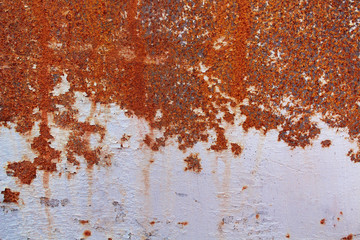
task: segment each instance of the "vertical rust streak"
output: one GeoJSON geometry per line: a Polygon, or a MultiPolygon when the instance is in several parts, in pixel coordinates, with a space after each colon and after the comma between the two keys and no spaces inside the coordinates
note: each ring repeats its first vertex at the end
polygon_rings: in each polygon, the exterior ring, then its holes
{"type": "Polygon", "coordinates": [[[129,33],[129,44],[135,55],[133,60],[126,65],[127,69],[129,78],[128,87],[129,93],[128,93],[130,109],[132,109],[136,115],[145,117],[149,119],[150,115],[146,116],[147,110],[145,105],[146,101],[146,82],[144,76],[145,66],[144,62],[146,54],[145,43],[142,37],[141,38],[142,33],[140,23],[138,17],[138,5],[141,3],[137,0],[129,0],[128,4],[127,13],[127,24],[126,26],[129,33]]]}

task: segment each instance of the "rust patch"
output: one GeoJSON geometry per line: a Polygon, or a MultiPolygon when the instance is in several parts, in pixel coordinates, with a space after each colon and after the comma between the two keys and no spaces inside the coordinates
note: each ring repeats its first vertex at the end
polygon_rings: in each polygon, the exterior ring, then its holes
{"type": "Polygon", "coordinates": [[[150,225],[154,225],[156,222],[155,221],[151,221],[150,224],[150,225]]]}
{"type": "MultiPolygon", "coordinates": [[[[61,0],[54,3],[47,1],[32,1],[27,8],[20,2],[5,1],[2,5],[4,26],[1,33],[5,40],[1,42],[2,55],[1,80],[2,78],[0,121],[1,126],[8,127],[10,123],[16,123],[16,131],[24,135],[32,130],[35,122],[40,122],[40,135],[31,140],[31,148],[38,156],[32,161],[37,169],[50,172],[56,171],[61,152],[65,152],[67,160],[70,164],[79,165],[76,155],[84,157],[90,167],[101,162],[101,149],[91,149],[87,136],[96,133],[103,135],[105,131],[102,126],[78,121],[78,112],[73,106],[75,99],[75,92],[83,92],[94,103],[108,104],[114,103],[127,110],[129,116],[134,115],[147,120],[152,128],[163,129],[163,136],[153,141],[151,149],[156,151],[165,144],[168,138],[177,137],[180,149],[191,148],[197,141],[208,141],[207,129],[215,129],[218,141],[210,148],[218,152],[228,148],[221,122],[233,122],[234,114],[229,111],[228,104],[234,106],[245,98],[246,92],[242,81],[247,72],[246,41],[250,32],[250,4],[246,1],[205,2],[191,5],[189,9],[185,8],[186,3],[174,1],[170,4],[150,1],[127,0],[120,3],[90,2],[86,5],[72,1],[61,0]],[[54,138],[49,131],[52,124],[71,132],[66,149],[56,150],[51,145],[54,138]],[[69,86],[68,92],[52,93],[65,78],[69,86]],[[171,14],[171,18],[162,18],[164,12],[171,14]],[[208,67],[206,79],[202,66],[208,67]],[[218,90],[227,94],[231,99],[223,96],[218,90]],[[163,116],[157,117],[156,112],[161,112],[163,116]],[[218,113],[223,113],[223,117],[217,118],[218,113]],[[183,9],[179,13],[173,9],[183,9]],[[235,15],[231,12],[243,12],[235,15]],[[53,119],[51,125],[48,119],[53,119]]],[[[23,172],[18,172],[17,177],[24,179],[23,172]]],[[[27,180],[23,183],[30,184],[32,180],[27,180]]]]}
{"type": "Polygon", "coordinates": [[[9,188],[5,188],[5,190],[4,191],[0,191],[2,192],[0,193],[4,195],[3,202],[6,203],[18,203],[20,192],[13,191],[9,188]]]}
{"type": "Polygon", "coordinates": [[[32,181],[35,177],[36,179],[36,165],[33,163],[29,161],[23,161],[21,162],[17,162],[9,163],[7,166],[7,174],[11,176],[16,177],[20,180],[21,183],[26,184],[31,184],[32,181]]]}
{"type": "Polygon", "coordinates": [[[231,143],[231,150],[235,156],[239,156],[241,154],[242,150],[241,146],[240,145],[235,143],[231,143]]]}
{"type": "Polygon", "coordinates": [[[188,222],[186,221],[182,222],[178,222],[178,224],[184,226],[188,225],[188,222]]]}
{"type": "Polygon", "coordinates": [[[353,234],[349,234],[348,236],[341,238],[341,240],[352,240],[353,238],[353,234]]]}
{"type": "Polygon", "coordinates": [[[79,220],[79,223],[83,225],[90,223],[89,222],[89,220],[79,220]]]}
{"type": "Polygon", "coordinates": [[[290,238],[290,234],[288,232],[285,237],[288,238],[290,238]]]}
{"type": "Polygon", "coordinates": [[[90,230],[85,230],[83,233],[84,236],[87,237],[91,236],[91,234],[92,234],[90,230]]]}
{"type": "Polygon", "coordinates": [[[243,191],[247,189],[249,187],[245,185],[245,186],[242,187],[242,189],[243,191]]]}
{"type": "MultiPolygon", "coordinates": [[[[358,16],[354,12],[356,1],[339,3],[320,0],[315,2],[293,1],[285,4],[280,0],[249,0],[197,1],[190,3],[186,1],[174,1],[126,0],[116,3],[101,1],[92,1],[85,5],[76,1],[30,1],[26,8],[22,1],[4,0],[1,5],[3,26],[0,33],[3,40],[0,44],[2,64],[0,74],[2,86],[0,90],[0,126],[10,127],[13,122],[16,131],[31,139],[31,149],[37,156],[30,161],[9,164],[8,169],[25,184],[30,184],[36,176],[36,170],[51,172],[57,171],[57,163],[66,160],[70,164],[79,165],[78,156],[85,158],[88,168],[105,161],[101,146],[94,149],[90,146],[89,135],[98,133],[103,141],[107,129],[99,124],[92,124],[90,119],[80,123],[78,110],[74,106],[76,92],[84,93],[92,103],[105,105],[114,104],[126,111],[127,115],[145,119],[152,129],[161,130],[163,136],[153,139],[146,134],[144,141],[153,151],[158,151],[171,137],[177,141],[180,150],[191,148],[198,142],[208,142],[210,129],[216,133],[216,140],[209,150],[220,152],[230,147],[235,155],[241,154],[240,146],[230,144],[225,136],[224,123],[234,124],[235,113],[240,113],[247,118],[241,127],[247,132],[252,127],[265,133],[271,130],[279,130],[278,140],[286,142],[292,148],[309,146],[321,132],[313,117],[318,114],[330,128],[347,129],[351,139],[356,140],[360,146],[360,109],[358,99],[360,88],[358,81],[359,75],[358,52],[359,31],[350,31],[358,16]],[[57,136],[51,136],[51,125],[71,132],[65,149],[55,150],[51,145],[57,136]],[[54,90],[65,80],[69,85],[68,91],[55,94],[54,90]],[[35,123],[39,123],[40,134],[33,138],[29,137],[35,123]]],[[[348,155],[353,162],[360,162],[360,153],[350,150],[348,155]]]]}
{"type": "Polygon", "coordinates": [[[320,224],[325,225],[326,221],[325,217],[324,219],[322,219],[320,220],[320,224]]]}
{"type": "Polygon", "coordinates": [[[321,142],[321,146],[324,148],[330,147],[331,143],[332,144],[331,140],[325,140],[321,142]]]}
{"type": "Polygon", "coordinates": [[[260,218],[260,215],[258,214],[257,213],[255,217],[257,218],[255,219],[258,219],[260,218]]]}
{"type": "Polygon", "coordinates": [[[194,154],[192,153],[187,157],[183,160],[185,161],[187,165],[184,169],[186,171],[193,171],[197,173],[200,173],[202,169],[200,162],[202,160],[198,157],[198,153],[194,154]]]}

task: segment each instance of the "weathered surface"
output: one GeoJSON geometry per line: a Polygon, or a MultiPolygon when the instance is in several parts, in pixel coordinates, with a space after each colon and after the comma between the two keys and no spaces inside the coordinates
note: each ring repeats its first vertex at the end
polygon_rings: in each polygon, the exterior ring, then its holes
{"type": "Polygon", "coordinates": [[[0,132],[2,204],[0,238],[9,239],[28,238],[71,239],[75,238],[114,239],[198,239],[287,238],[302,239],[357,238],[360,228],[357,222],[360,212],[356,200],[360,193],[356,190],[359,179],[359,154],[357,150],[360,143],[359,60],[359,3],[355,1],[279,1],[254,0],[192,1],[138,0],[112,1],[6,1],[0,3],[2,24],[0,29],[1,47],[0,132]]]}

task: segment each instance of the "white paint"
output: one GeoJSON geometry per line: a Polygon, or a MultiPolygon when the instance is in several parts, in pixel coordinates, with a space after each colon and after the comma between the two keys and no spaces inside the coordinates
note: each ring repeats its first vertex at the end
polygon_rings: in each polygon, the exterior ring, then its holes
{"type": "MultiPolygon", "coordinates": [[[[31,142],[11,129],[2,128],[0,135],[0,157],[3,168],[0,172],[0,185],[2,191],[6,186],[21,193],[20,205],[0,203],[0,240],[23,239],[82,239],[84,230],[90,230],[93,235],[87,239],[171,239],[284,239],[289,232],[291,239],[340,239],[351,233],[356,234],[360,233],[360,208],[359,199],[360,165],[352,163],[346,155],[349,149],[356,147],[356,143],[348,142],[346,133],[326,128],[326,124],[321,124],[322,132],[310,148],[292,150],[283,142],[277,142],[277,131],[271,131],[265,136],[254,130],[245,133],[239,125],[239,120],[233,125],[226,125],[226,134],[230,141],[240,143],[244,149],[240,157],[234,157],[230,151],[216,153],[208,150],[213,139],[206,143],[199,143],[185,153],[179,150],[174,142],[169,142],[166,147],[157,152],[152,151],[143,143],[144,135],[151,132],[145,121],[134,117],[128,118],[123,111],[114,105],[107,107],[97,105],[92,119],[106,126],[108,131],[104,141],[100,143],[97,135],[92,140],[94,145],[100,144],[108,152],[113,154],[111,167],[101,164],[91,171],[86,169],[84,159],[80,158],[81,168],[77,169],[68,165],[65,160],[57,166],[62,175],[51,174],[48,191],[43,184],[43,172],[38,170],[38,176],[30,186],[18,184],[15,178],[6,176],[5,167],[8,161],[20,161],[24,155],[31,159],[35,156],[30,149],[31,142]],[[185,164],[184,159],[191,153],[199,153],[203,170],[199,174],[184,171],[185,164]],[[45,196],[59,200],[59,206],[52,208],[40,204],[40,198],[45,196]],[[330,148],[321,148],[320,141],[330,139],[333,143],[330,148]],[[131,136],[126,145],[121,146],[121,137],[126,134],[131,136]],[[69,181],[66,172],[78,171],[69,181]],[[89,224],[81,225],[78,220],[89,220],[89,224]],[[326,219],[326,225],[319,224],[322,218],[326,219]],[[187,221],[189,225],[183,226],[177,223],[187,221]],[[69,202],[64,206],[60,205],[66,198],[69,202]]],[[[91,104],[81,93],[77,93],[77,108],[82,121],[89,119],[91,104]]],[[[60,150],[67,141],[68,132],[52,126],[50,131],[56,140],[51,145],[60,150]]],[[[154,135],[161,134],[155,130],[154,135]]],[[[32,134],[37,135],[35,129],[32,134]]]]}

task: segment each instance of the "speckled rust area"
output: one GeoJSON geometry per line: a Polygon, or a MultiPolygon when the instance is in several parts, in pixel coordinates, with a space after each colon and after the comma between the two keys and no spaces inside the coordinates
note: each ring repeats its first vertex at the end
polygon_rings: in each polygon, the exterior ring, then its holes
{"type": "Polygon", "coordinates": [[[187,165],[184,170],[187,171],[193,171],[197,173],[201,172],[202,169],[201,164],[201,160],[198,156],[198,154],[190,154],[189,156],[184,159],[187,165]]]}
{"type": "MultiPolygon", "coordinates": [[[[79,166],[78,156],[83,157],[89,167],[104,161],[101,146],[93,150],[88,136],[95,133],[100,135],[102,142],[107,130],[104,126],[89,121],[79,122],[79,111],[74,106],[76,92],[83,92],[94,104],[116,104],[126,111],[128,115],[145,119],[153,129],[159,129],[164,134],[160,137],[144,136],[144,143],[155,152],[164,147],[170,138],[175,138],[181,151],[192,148],[197,142],[209,142],[210,132],[215,132],[215,138],[210,148],[211,152],[231,149],[235,155],[240,155],[242,150],[239,144],[229,143],[225,135],[225,124],[234,124],[238,113],[246,118],[241,124],[244,131],[254,128],[266,134],[270,130],[279,130],[278,140],[286,142],[290,147],[307,147],[321,132],[314,118],[318,117],[331,128],[347,129],[351,139],[360,142],[359,59],[359,1],[318,0],[314,1],[244,0],[202,1],[174,0],[75,1],[55,0],[14,1],[4,0],[1,5],[0,49],[1,53],[0,125],[4,127],[15,127],[16,131],[26,136],[33,131],[35,124],[39,125],[39,134],[31,139],[31,148],[37,156],[30,161],[8,163],[8,172],[25,184],[30,184],[35,177],[37,170],[52,172],[57,171],[57,164],[62,161],[79,166]],[[51,145],[56,137],[50,133],[53,126],[70,131],[70,136],[64,149],[58,150],[51,145]],[[68,92],[55,95],[54,90],[61,82],[64,77],[69,84],[68,92]]],[[[348,154],[353,162],[360,162],[360,154],[351,149],[348,154]]]]}
{"type": "Polygon", "coordinates": [[[3,202],[6,203],[18,203],[20,192],[13,191],[9,188],[5,188],[4,191],[0,191],[2,192],[0,193],[4,195],[3,202]]]}
{"type": "Polygon", "coordinates": [[[325,140],[321,142],[321,145],[323,148],[330,147],[332,143],[331,140],[325,140]]]}

